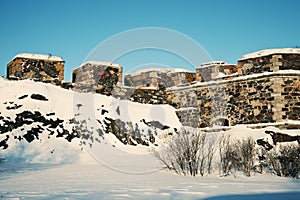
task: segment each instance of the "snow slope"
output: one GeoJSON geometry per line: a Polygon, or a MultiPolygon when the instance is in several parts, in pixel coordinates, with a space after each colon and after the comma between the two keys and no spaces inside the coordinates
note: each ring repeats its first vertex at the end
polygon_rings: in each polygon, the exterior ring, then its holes
{"type": "Polygon", "coordinates": [[[0,78],[0,92],[1,96],[0,109],[0,138],[2,154],[6,160],[11,162],[60,163],[84,163],[88,161],[97,160],[116,169],[125,171],[134,170],[134,172],[155,170],[161,167],[159,163],[153,157],[149,148],[153,148],[161,131],[162,127],[167,128],[171,131],[180,127],[180,123],[175,113],[175,109],[169,106],[163,105],[145,105],[117,99],[97,94],[87,94],[75,93],[50,84],[39,83],[28,80],[20,81],[9,81],[0,78]],[[121,130],[122,134],[117,137],[111,132],[114,127],[125,128],[121,130]],[[152,166],[145,165],[143,161],[146,158],[152,160],[152,166]],[[127,161],[133,159],[132,163],[127,161]],[[132,145],[123,145],[127,143],[132,145]],[[123,166],[123,169],[117,166],[123,166]]]}

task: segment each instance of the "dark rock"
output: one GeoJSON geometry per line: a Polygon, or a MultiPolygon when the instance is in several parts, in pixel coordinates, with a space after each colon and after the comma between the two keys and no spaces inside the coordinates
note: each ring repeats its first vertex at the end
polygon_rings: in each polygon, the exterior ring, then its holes
{"type": "Polygon", "coordinates": [[[116,110],[117,114],[120,115],[120,107],[118,106],[116,110]]]}
{"type": "Polygon", "coordinates": [[[38,94],[32,94],[31,97],[32,99],[44,101],[48,101],[48,100],[45,96],[38,94]]]}
{"type": "Polygon", "coordinates": [[[101,115],[105,115],[103,114],[108,113],[108,111],[104,109],[101,110],[101,115]]]}
{"type": "Polygon", "coordinates": [[[300,145],[300,135],[295,136],[291,136],[287,134],[275,132],[274,131],[270,131],[266,130],[265,133],[270,135],[272,138],[274,144],[276,145],[277,143],[286,142],[290,142],[297,141],[300,145]]]}
{"type": "Polygon", "coordinates": [[[14,104],[13,106],[7,106],[6,109],[9,110],[15,110],[23,106],[21,105],[14,104]]]}
{"type": "Polygon", "coordinates": [[[269,141],[265,141],[262,139],[257,139],[257,144],[264,147],[265,149],[269,151],[270,150],[274,147],[272,145],[267,142],[269,141]]]}
{"type": "Polygon", "coordinates": [[[46,116],[52,116],[56,114],[53,112],[51,113],[47,113],[46,116]]]}
{"type": "Polygon", "coordinates": [[[7,140],[8,142],[9,137],[10,136],[6,135],[6,139],[5,139],[1,141],[0,142],[0,147],[4,148],[2,149],[7,149],[8,147],[7,140]]]}
{"type": "Polygon", "coordinates": [[[39,134],[41,134],[42,133],[44,129],[38,125],[38,127],[34,128],[36,127],[34,127],[25,134],[23,136],[26,140],[26,141],[30,143],[35,139],[39,139],[39,134]]]}
{"type": "Polygon", "coordinates": [[[29,96],[28,95],[24,95],[20,97],[17,99],[21,99],[20,100],[25,98],[29,96]]]}

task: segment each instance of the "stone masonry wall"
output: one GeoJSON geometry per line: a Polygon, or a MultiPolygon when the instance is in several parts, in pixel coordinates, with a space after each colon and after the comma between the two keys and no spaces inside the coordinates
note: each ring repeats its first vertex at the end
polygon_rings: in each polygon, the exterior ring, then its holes
{"type": "Polygon", "coordinates": [[[24,79],[31,79],[39,81],[48,82],[52,82],[58,84],[60,84],[64,79],[64,61],[57,61],[43,60],[24,58],[15,58],[14,60],[7,64],[7,78],[10,79],[15,79],[19,80],[24,79]]]}
{"type": "Polygon", "coordinates": [[[192,82],[196,80],[196,74],[191,72],[168,72],[156,70],[151,70],[153,71],[142,72],[138,74],[129,74],[125,75],[124,80],[124,84],[125,86],[136,87],[148,86],[152,86],[156,87],[159,84],[164,86],[165,87],[170,87],[182,84],[187,84],[192,82]]]}
{"type": "Polygon", "coordinates": [[[300,70],[300,54],[282,54],[282,59],[280,61],[283,63],[281,64],[283,65],[279,66],[279,70],[291,70],[289,69],[296,70],[300,70]]]}
{"type": "Polygon", "coordinates": [[[280,70],[299,70],[300,64],[300,54],[272,54],[274,55],[270,55],[261,57],[251,58],[243,60],[239,60],[238,62],[238,66],[241,70],[240,75],[245,75],[256,74],[266,72],[276,72],[280,70]]]}
{"type": "Polygon", "coordinates": [[[87,63],[82,66],[74,70],[73,71],[73,78],[72,82],[75,83],[73,90],[83,92],[94,92],[103,94],[107,95],[111,95],[115,87],[122,82],[122,68],[119,66],[112,66],[100,64],[87,63]]]}
{"type": "Polygon", "coordinates": [[[177,90],[173,90],[174,95],[173,104],[180,104],[179,115],[184,125],[192,125],[202,127],[210,127],[214,125],[228,125],[245,124],[270,123],[283,121],[286,118],[296,120],[300,120],[300,87],[299,76],[291,74],[277,75],[279,74],[273,74],[244,80],[238,78],[234,80],[216,82],[212,84],[199,84],[196,86],[177,90]],[[198,122],[192,121],[188,119],[198,119],[198,122]],[[183,117],[187,119],[182,119],[183,117]]]}
{"type": "Polygon", "coordinates": [[[228,64],[224,64],[220,65],[214,65],[202,67],[196,69],[196,80],[200,82],[207,82],[215,79],[216,77],[219,73],[223,73],[225,75],[231,75],[235,73],[237,73],[238,69],[236,65],[228,64]]]}
{"type": "MultiPolygon", "coordinates": [[[[153,89],[155,88],[144,88],[124,87],[118,87],[118,86],[114,88],[112,95],[113,96],[120,99],[124,100],[128,100],[140,103],[151,104],[170,104],[168,103],[172,101],[169,99],[171,96],[171,92],[161,88],[153,89]]],[[[174,108],[176,105],[174,106],[173,104],[174,108]]]]}
{"type": "Polygon", "coordinates": [[[285,77],[280,80],[281,89],[282,113],[282,117],[283,119],[294,120],[300,120],[300,77],[298,76],[294,76],[292,77],[285,77]]]}
{"type": "Polygon", "coordinates": [[[173,74],[150,71],[132,75],[125,75],[125,85],[135,86],[134,87],[122,86],[122,67],[98,66],[87,64],[74,70],[73,79],[75,83],[73,89],[86,92],[93,91],[107,95],[111,95],[117,98],[147,104],[168,104],[177,109],[177,114],[184,126],[201,127],[211,127],[217,125],[227,126],[241,124],[250,124],[282,122],[286,120],[300,120],[300,54],[273,54],[257,57],[246,57],[238,61],[238,65],[222,64],[207,66],[197,69],[196,73],[177,72],[173,74]],[[151,84],[147,83],[151,80],[151,84]]]}

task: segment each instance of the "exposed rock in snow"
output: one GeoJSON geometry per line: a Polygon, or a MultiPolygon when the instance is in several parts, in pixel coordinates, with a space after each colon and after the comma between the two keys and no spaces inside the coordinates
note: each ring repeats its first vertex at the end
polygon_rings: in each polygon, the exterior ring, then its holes
{"type": "MultiPolygon", "coordinates": [[[[28,80],[18,81],[10,81],[0,78],[0,94],[4,94],[0,100],[0,150],[7,160],[19,160],[29,162],[41,162],[64,163],[73,162],[82,158],[81,154],[88,151],[94,154],[98,152],[92,148],[100,148],[104,151],[113,151],[113,149],[120,151],[141,152],[149,152],[149,148],[155,144],[157,145],[157,139],[160,132],[168,128],[173,129],[181,126],[173,107],[166,105],[146,105],[118,99],[97,94],[90,94],[78,93],[60,88],[49,84],[41,83],[28,80]],[[77,152],[75,157],[72,152],[77,152]],[[143,146],[144,144],[147,150],[143,146]]],[[[116,151],[115,155],[121,154],[116,151]]]]}

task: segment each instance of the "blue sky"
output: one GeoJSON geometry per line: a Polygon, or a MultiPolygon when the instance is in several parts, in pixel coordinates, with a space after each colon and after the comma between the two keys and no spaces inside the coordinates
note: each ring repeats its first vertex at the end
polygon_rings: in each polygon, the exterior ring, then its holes
{"type": "MultiPolygon", "coordinates": [[[[57,55],[62,57],[66,62],[65,69],[65,80],[70,82],[72,69],[80,65],[92,49],[111,36],[130,29],[145,27],[159,27],[172,29],[187,35],[202,45],[214,60],[223,60],[230,63],[235,63],[244,54],[263,49],[270,48],[295,47],[300,45],[300,1],[294,0],[277,1],[273,0],[253,0],[249,1],[231,0],[217,0],[197,1],[187,0],[183,1],[167,0],[100,0],[96,1],[88,0],[28,0],[24,1],[10,0],[0,0],[0,76],[6,76],[6,64],[18,53],[25,52],[57,55]]],[[[130,70],[134,65],[143,63],[143,56],[137,55],[118,60],[124,68],[125,73],[130,70]],[[139,60],[138,64],[133,60],[139,60]]],[[[160,55],[150,54],[145,62],[160,62],[160,55]]],[[[182,64],[175,59],[170,59],[165,64],[178,67],[182,64]]]]}

